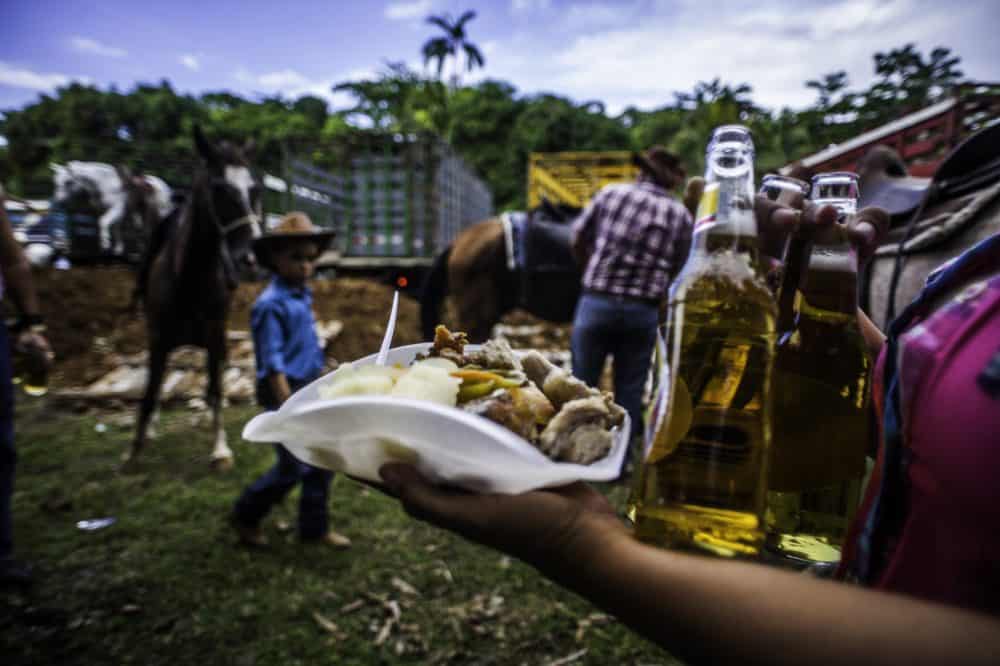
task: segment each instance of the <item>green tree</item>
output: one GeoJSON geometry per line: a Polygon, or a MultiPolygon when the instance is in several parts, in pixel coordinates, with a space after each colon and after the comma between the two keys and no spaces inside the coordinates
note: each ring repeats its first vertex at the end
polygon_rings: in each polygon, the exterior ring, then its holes
{"type": "Polygon", "coordinates": [[[425,42],[422,48],[425,66],[432,61],[436,61],[437,78],[441,77],[446,58],[454,58],[452,81],[452,88],[458,88],[461,84],[460,54],[464,53],[467,71],[471,72],[476,67],[483,68],[485,59],[479,48],[468,40],[465,27],[467,23],[476,17],[476,12],[471,10],[463,13],[458,19],[453,21],[450,14],[432,15],[427,18],[427,22],[440,28],[446,34],[434,37],[425,42]]]}
{"type": "Polygon", "coordinates": [[[865,99],[860,110],[859,125],[865,129],[882,124],[894,118],[923,108],[941,99],[963,80],[963,72],[957,68],[961,58],[952,54],[950,48],[936,47],[927,58],[911,43],[884,53],[880,51],[874,55],[874,69],[878,79],[863,95],[865,99]]]}
{"type": "Polygon", "coordinates": [[[342,112],[343,117],[362,126],[370,126],[378,130],[407,133],[419,131],[433,131],[446,136],[450,123],[448,115],[447,91],[440,82],[424,78],[400,63],[391,63],[373,79],[343,82],[333,87],[333,91],[349,93],[355,100],[355,106],[342,112]]]}

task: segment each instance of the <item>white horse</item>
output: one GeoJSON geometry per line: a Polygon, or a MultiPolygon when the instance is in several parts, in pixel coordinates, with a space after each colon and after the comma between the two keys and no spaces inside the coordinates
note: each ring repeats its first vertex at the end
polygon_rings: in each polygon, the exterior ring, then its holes
{"type": "MultiPolygon", "coordinates": [[[[70,161],[66,165],[50,164],[54,177],[55,192],[53,197],[56,205],[65,204],[77,197],[87,197],[99,213],[100,245],[103,251],[119,255],[124,251],[120,233],[114,248],[112,245],[112,226],[123,222],[126,214],[126,202],[125,179],[128,173],[109,164],[96,162],[70,161]]],[[[153,189],[155,203],[161,218],[169,213],[171,205],[171,189],[161,178],[147,174],[140,177],[153,189]]]]}

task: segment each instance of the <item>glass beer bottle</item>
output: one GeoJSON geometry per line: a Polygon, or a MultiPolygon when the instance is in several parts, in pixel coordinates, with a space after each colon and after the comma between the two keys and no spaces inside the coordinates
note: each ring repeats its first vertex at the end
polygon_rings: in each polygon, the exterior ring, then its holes
{"type": "Polygon", "coordinates": [[[774,373],[774,426],[766,512],[768,554],[793,565],[821,564],[815,569],[831,568],[840,558],[841,544],[860,497],[868,438],[869,418],[868,411],[870,362],[857,319],[857,258],[847,237],[845,219],[856,211],[858,194],[857,177],[847,172],[820,174],[813,179],[812,201],[837,207],[842,217],[837,224],[816,230],[809,247],[805,245],[798,256],[787,256],[788,263],[807,267],[798,276],[794,270],[785,274],[778,302],[794,299],[794,319],[788,327],[780,316],[774,373]]]}
{"type": "Polygon", "coordinates": [[[753,211],[753,146],[749,131],[740,125],[716,128],[707,150],[706,187],[698,211],[690,256],[671,288],[665,340],[668,351],[667,379],[660,384],[662,412],[648,432],[646,454],[632,494],[630,512],[638,539],[654,544],[704,551],[723,556],[755,556],[764,542],[763,517],[771,418],[770,375],[772,371],[776,306],[761,266],[756,223],[753,211]]]}
{"type": "MultiPolygon", "coordinates": [[[[768,257],[781,257],[786,260],[781,263],[770,266],[768,272],[768,283],[774,293],[778,293],[786,271],[791,270],[799,273],[793,277],[797,282],[800,278],[801,264],[787,261],[789,256],[800,256],[807,248],[810,241],[806,236],[800,234],[786,239],[774,238],[770,247],[761,245],[762,252],[768,257]]],[[[763,178],[759,193],[771,200],[790,207],[801,208],[810,193],[810,184],[802,180],[779,175],[769,174],[763,178]]],[[[782,330],[782,319],[785,319],[786,329],[790,324],[790,315],[793,311],[793,303],[778,301],[778,331],[782,330]]]]}

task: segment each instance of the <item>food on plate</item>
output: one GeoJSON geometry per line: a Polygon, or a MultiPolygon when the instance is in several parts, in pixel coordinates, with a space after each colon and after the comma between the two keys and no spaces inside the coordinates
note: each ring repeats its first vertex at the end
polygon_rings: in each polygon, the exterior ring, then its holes
{"type": "Polygon", "coordinates": [[[328,399],[357,395],[376,395],[381,394],[420,399],[451,406],[456,406],[462,380],[450,374],[458,370],[458,366],[442,358],[416,362],[408,368],[385,366],[342,364],[332,375],[328,382],[320,385],[318,389],[321,398],[328,399]]]}
{"type": "Polygon", "coordinates": [[[420,355],[408,368],[344,364],[318,390],[322,398],[380,394],[423,400],[456,407],[498,423],[531,443],[552,460],[588,464],[607,455],[614,441],[614,429],[623,423],[625,412],[609,395],[587,385],[553,364],[535,350],[518,356],[504,340],[491,340],[476,349],[466,349],[467,339],[464,333],[450,331],[443,326],[437,326],[433,345],[426,355],[420,355]]]}

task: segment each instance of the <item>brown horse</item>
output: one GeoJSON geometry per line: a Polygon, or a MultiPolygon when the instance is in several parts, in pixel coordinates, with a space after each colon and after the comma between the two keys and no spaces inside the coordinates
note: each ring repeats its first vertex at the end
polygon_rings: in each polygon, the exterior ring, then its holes
{"type": "Polygon", "coordinates": [[[504,314],[517,307],[552,323],[571,322],[580,290],[580,274],[569,247],[569,223],[580,210],[572,207],[544,204],[529,214],[523,227],[525,255],[522,265],[511,266],[509,244],[501,217],[490,218],[464,229],[436,259],[424,283],[421,298],[421,321],[424,339],[433,339],[434,327],[441,322],[441,312],[450,290],[457,321],[451,323],[456,329],[466,331],[473,342],[486,341],[493,327],[504,314]]]}
{"type": "Polygon", "coordinates": [[[196,175],[186,204],[160,224],[165,226],[157,245],[148,252],[149,265],[141,296],[144,304],[149,344],[149,362],[146,388],[139,409],[136,433],[130,450],[124,458],[126,464],[133,462],[145,445],[150,418],[155,409],[170,352],[181,345],[193,345],[207,349],[208,388],[206,401],[213,411],[214,448],[211,455],[212,464],[225,470],[233,465],[233,455],[227,444],[222,421],[222,399],[221,372],[226,356],[226,324],[232,294],[238,284],[240,267],[253,265],[252,240],[261,234],[261,187],[249,169],[250,143],[240,148],[227,142],[212,145],[196,126],[194,133],[195,144],[204,164],[196,175]]]}

